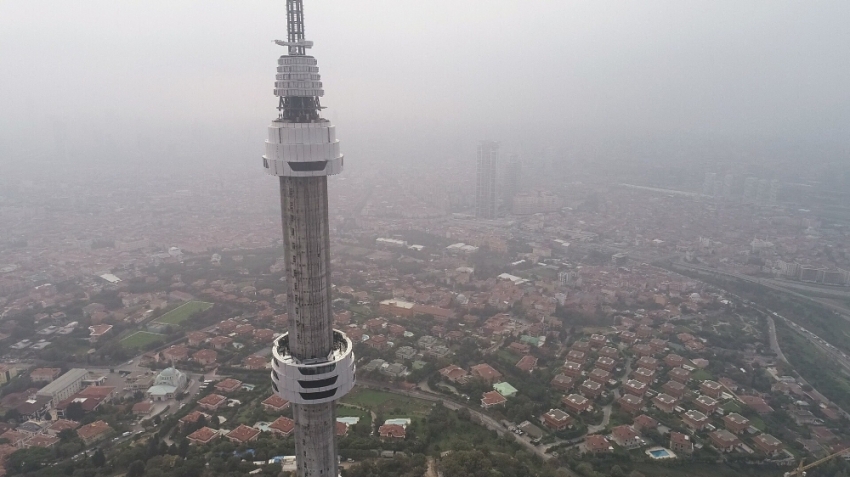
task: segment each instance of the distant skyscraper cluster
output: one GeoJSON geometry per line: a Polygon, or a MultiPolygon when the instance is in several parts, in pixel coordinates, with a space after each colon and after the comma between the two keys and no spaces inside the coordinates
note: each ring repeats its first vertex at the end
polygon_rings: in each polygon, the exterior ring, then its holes
{"type": "Polygon", "coordinates": [[[777,204],[780,196],[781,182],[777,179],[770,180],[753,176],[741,178],[732,174],[725,174],[721,180],[717,173],[709,172],[704,175],[702,194],[708,197],[721,198],[727,200],[740,200],[745,203],[764,205],[777,204]]]}
{"type": "Polygon", "coordinates": [[[497,190],[496,186],[497,170],[497,166],[499,159],[499,144],[491,141],[483,141],[478,145],[477,158],[476,197],[476,218],[485,219],[493,219],[497,217],[497,190]]]}

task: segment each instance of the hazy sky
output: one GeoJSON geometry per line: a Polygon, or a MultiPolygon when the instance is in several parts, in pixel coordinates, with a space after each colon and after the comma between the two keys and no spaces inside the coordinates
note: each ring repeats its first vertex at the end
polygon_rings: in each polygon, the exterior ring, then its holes
{"type": "MultiPolygon", "coordinates": [[[[587,133],[607,137],[658,135],[760,136],[848,142],[850,135],[850,1],[796,2],[764,1],[634,1],[428,0],[305,0],[306,38],[313,40],[326,91],[327,116],[338,124],[341,137],[360,155],[403,152],[410,144],[451,150],[487,137],[536,149],[587,133]]],[[[67,136],[72,144],[104,144],[116,151],[169,143],[182,151],[239,156],[228,160],[257,161],[266,124],[275,116],[276,99],[272,94],[275,59],[285,51],[270,40],[285,37],[285,1],[68,1],[0,0],[0,162],[23,153],[52,153],[57,134],[67,136]],[[208,142],[233,148],[210,148],[208,142]]]]}

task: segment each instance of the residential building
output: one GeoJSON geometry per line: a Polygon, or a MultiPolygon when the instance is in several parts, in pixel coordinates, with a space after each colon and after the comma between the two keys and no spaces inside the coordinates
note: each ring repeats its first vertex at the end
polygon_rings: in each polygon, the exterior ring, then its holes
{"type": "Polygon", "coordinates": [[[216,363],[217,357],[217,352],[213,350],[209,349],[203,349],[196,352],[192,355],[192,360],[199,364],[203,366],[208,366],[216,363]]]}
{"type": "Polygon", "coordinates": [[[488,409],[494,406],[504,405],[504,403],[508,400],[497,391],[489,391],[482,394],[481,402],[482,408],[488,409]]]}
{"type": "Polygon", "coordinates": [[[77,429],[77,434],[84,443],[88,446],[106,437],[110,433],[112,432],[112,429],[105,421],[99,420],[83,426],[77,429]]]}
{"type": "Polygon", "coordinates": [[[602,385],[595,381],[589,379],[585,380],[579,388],[579,392],[585,396],[591,399],[595,399],[601,395],[603,391],[602,385]]]}
{"type": "Polygon", "coordinates": [[[694,449],[694,444],[689,435],[673,431],[670,434],[670,448],[674,453],[689,454],[693,453],[694,449]]]}
{"type": "Polygon", "coordinates": [[[507,398],[513,397],[517,394],[518,390],[508,383],[506,382],[501,382],[493,385],[493,388],[503,396],[507,398]]]}
{"type": "Polygon", "coordinates": [[[198,401],[198,405],[203,409],[211,411],[215,411],[222,405],[226,402],[226,397],[216,394],[209,394],[198,401]]]}
{"type": "Polygon", "coordinates": [[[527,373],[531,373],[535,368],[537,364],[538,358],[530,355],[525,355],[516,363],[516,367],[522,371],[527,373]]]}
{"type": "Polygon", "coordinates": [[[614,441],[619,445],[627,449],[631,449],[639,447],[644,444],[643,439],[641,439],[640,435],[632,426],[626,425],[622,425],[615,427],[612,431],[612,436],[614,441]]]}
{"type": "Polygon", "coordinates": [[[604,453],[613,452],[614,448],[604,436],[597,434],[587,436],[585,443],[585,448],[587,452],[592,453],[604,453]]]}
{"type": "Polygon", "coordinates": [[[470,368],[472,376],[479,378],[489,384],[494,384],[502,378],[502,374],[490,366],[489,364],[483,363],[470,368]]]}
{"type": "Polygon", "coordinates": [[[622,410],[628,413],[633,414],[640,412],[643,406],[643,399],[637,396],[629,394],[625,394],[619,398],[617,402],[622,410]]]}
{"type": "Polygon", "coordinates": [[[264,409],[268,412],[281,412],[290,407],[290,403],[286,400],[276,394],[274,394],[261,402],[264,409]]]}
{"type": "Polygon", "coordinates": [[[574,384],[574,379],[562,373],[557,375],[552,379],[550,383],[554,389],[564,392],[568,391],[572,388],[574,384]]]}
{"type": "Polygon", "coordinates": [[[404,426],[397,424],[385,424],[379,427],[379,434],[381,438],[396,439],[404,439],[406,436],[406,430],[404,426]]]}
{"type": "Polygon", "coordinates": [[[698,431],[704,428],[708,421],[707,416],[700,412],[695,410],[688,410],[682,415],[682,419],[684,423],[693,429],[698,431]]]}
{"type": "Polygon", "coordinates": [[[215,430],[208,427],[203,427],[195,431],[187,436],[189,443],[195,445],[205,445],[210,443],[220,435],[218,431],[215,430]]]}
{"type": "Polygon", "coordinates": [[[704,380],[700,385],[700,389],[702,393],[717,399],[721,397],[723,390],[723,386],[715,381],[709,380],[704,380]]]}
{"type": "Polygon", "coordinates": [[[726,453],[731,452],[741,443],[737,436],[724,429],[720,429],[710,433],[709,437],[713,445],[720,451],[726,453]]]}
{"type": "Polygon", "coordinates": [[[646,384],[636,380],[631,379],[626,381],[623,385],[625,392],[639,396],[643,396],[646,392],[648,388],[646,384]]]}
{"type": "Polygon", "coordinates": [[[609,372],[613,371],[616,367],[616,360],[610,357],[606,356],[600,356],[596,362],[596,367],[604,370],[609,372]]]}
{"type": "Polygon", "coordinates": [[[640,367],[636,369],[632,374],[634,379],[648,385],[651,384],[654,377],[655,372],[649,369],[640,367]]]}
{"type": "Polygon", "coordinates": [[[633,422],[632,427],[639,432],[643,432],[645,430],[655,430],[658,426],[658,422],[654,419],[644,414],[635,418],[633,422]]]}
{"type": "Polygon", "coordinates": [[[699,395],[694,401],[694,405],[702,412],[706,414],[710,414],[714,412],[719,406],[718,401],[711,397],[704,395],[699,395]]]}
{"type": "Polygon", "coordinates": [[[674,380],[670,380],[662,386],[662,390],[666,393],[678,399],[682,398],[687,390],[687,387],[682,383],[674,380]]]}
{"type": "Polygon", "coordinates": [[[227,393],[231,393],[235,391],[242,387],[242,382],[238,380],[231,378],[227,378],[215,384],[215,389],[220,392],[227,393]]]}
{"type": "Polygon", "coordinates": [[[591,401],[587,398],[581,395],[577,394],[572,394],[565,396],[562,400],[562,404],[570,410],[575,413],[581,413],[587,411],[591,405],[591,401]]]}
{"type": "Polygon", "coordinates": [[[731,413],[723,417],[724,424],[727,430],[738,435],[750,427],[750,421],[746,418],[737,413],[731,413]]]}
{"type": "Polygon", "coordinates": [[[570,415],[558,409],[551,409],[541,417],[544,425],[556,431],[560,431],[566,429],[571,426],[574,420],[570,415]]]}
{"type": "Polygon", "coordinates": [[[293,420],[286,417],[281,416],[269,425],[269,429],[275,434],[283,437],[287,437],[292,434],[295,428],[295,424],[293,420]]]}
{"type": "Polygon", "coordinates": [[[58,378],[61,374],[61,368],[35,368],[30,374],[30,378],[33,383],[49,383],[53,381],[58,378]]]}
{"type": "Polygon", "coordinates": [[[569,361],[567,361],[562,369],[563,374],[570,377],[577,378],[581,376],[582,372],[582,366],[580,363],[569,361]]]}
{"type": "Polygon", "coordinates": [[[771,455],[777,454],[783,447],[783,443],[770,434],[760,434],[753,439],[753,443],[758,450],[766,454],[771,455]]]}
{"type": "Polygon", "coordinates": [[[589,373],[588,378],[604,386],[610,378],[611,380],[611,373],[605,370],[599,368],[595,368],[589,373]]]}
{"type": "Polygon", "coordinates": [[[467,382],[469,378],[469,374],[463,369],[455,365],[449,365],[439,371],[440,375],[446,379],[452,382],[456,383],[463,384],[467,382]]]}
{"type": "Polygon", "coordinates": [[[668,373],[668,376],[671,380],[685,384],[690,380],[690,372],[680,367],[671,369],[668,373]]]}
{"type": "Polygon", "coordinates": [[[260,433],[260,430],[244,425],[240,425],[236,428],[225,435],[232,442],[236,444],[242,444],[256,440],[260,433]]]}
{"type": "Polygon", "coordinates": [[[662,392],[653,398],[653,405],[660,410],[667,413],[672,413],[677,405],[677,400],[673,397],[662,392]]]}

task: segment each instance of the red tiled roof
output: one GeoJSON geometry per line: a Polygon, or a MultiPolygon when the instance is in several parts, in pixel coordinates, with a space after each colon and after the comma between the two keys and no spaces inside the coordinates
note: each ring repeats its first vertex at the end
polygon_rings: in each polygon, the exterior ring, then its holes
{"type": "Polygon", "coordinates": [[[273,423],[269,425],[269,428],[280,432],[285,435],[288,435],[294,430],[295,424],[293,420],[285,417],[278,417],[273,423]]]}
{"type": "Polygon", "coordinates": [[[189,440],[196,441],[203,443],[206,443],[210,441],[218,435],[217,431],[214,430],[208,427],[203,427],[188,435],[187,437],[189,440]]]}
{"type": "Polygon", "coordinates": [[[209,394],[197,402],[200,404],[211,406],[215,406],[227,399],[225,397],[217,394],[209,394]]]}
{"type": "Polygon", "coordinates": [[[263,405],[271,407],[277,410],[285,409],[289,405],[289,401],[286,400],[279,396],[275,394],[262,401],[263,405]]]}
{"type": "Polygon", "coordinates": [[[240,442],[247,442],[257,436],[261,432],[254,428],[244,425],[240,425],[235,429],[229,432],[226,436],[230,439],[236,440],[240,442]]]}

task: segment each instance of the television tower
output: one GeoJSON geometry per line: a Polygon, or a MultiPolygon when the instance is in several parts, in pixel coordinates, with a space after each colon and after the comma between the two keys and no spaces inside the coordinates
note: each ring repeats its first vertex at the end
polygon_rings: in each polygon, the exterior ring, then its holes
{"type": "Polygon", "coordinates": [[[333,124],[320,117],[320,98],[324,93],[315,58],[304,53],[313,43],[304,39],[303,0],[287,0],[288,39],[274,42],[289,49],[278,61],[274,93],[279,99],[279,116],[270,125],[262,163],[267,173],[279,177],[289,323],[289,331],[274,340],[271,378],[275,393],[292,403],[295,425],[297,472],[298,477],[335,477],[339,474],[335,438],[335,402],[354,387],[355,369],[352,343],[342,331],[332,329],[327,175],[339,174],[344,166],[333,124]]]}

